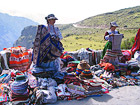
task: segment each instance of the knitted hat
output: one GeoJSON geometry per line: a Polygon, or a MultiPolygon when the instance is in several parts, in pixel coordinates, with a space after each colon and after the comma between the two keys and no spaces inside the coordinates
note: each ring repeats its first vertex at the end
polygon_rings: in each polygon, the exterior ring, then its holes
{"type": "Polygon", "coordinates": [[[23,75],[17,75],[15,81],[13,83],[12,82],[10,86],[12,93],[18,94],[22,94],[27,93],[28,89],[27,91],[28,85],[28,80],[27,76],[23,75]]]}
{"type": "Polygon", "coordinates": [[[77,66],[77,68],[82,70],[86,69],[90,69],[90,66],[87,61],[83,60],[81,61],[80,62],[77,66]]]}
{"type": "Polygon", "coordinates": [[[81,69],[76,68],[76,70],[75,75],[78,76],[80,75],[83,70],[81,69]]]}
{"type": "Polygon", "coordinates": [[[89,79],[93,78],[93,76],[90,70],[85,69],[85,70],[82,71],[80,75],[80,78],[83,79],[89,79]]]}

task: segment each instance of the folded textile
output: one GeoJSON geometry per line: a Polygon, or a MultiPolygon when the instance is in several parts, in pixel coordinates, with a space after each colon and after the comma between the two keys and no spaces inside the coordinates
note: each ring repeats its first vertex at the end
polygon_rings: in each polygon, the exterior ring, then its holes
{"type": "Polygon", "coordinates": [[[27,70],[29,67],[31,63],[30,59],[31,61],[31,58],[28,58],[32,56],[29,56],[28,50],[24,47],[19,46],[17,47],[11,47],[11,54],[9,60],[9,67],[12,69],[18,70],[22,72],[28,71],[27,70]]]}
{"type": "Polygon", "coordinates": [[[56,96],[54,87],[50,87],[46,90],[37,90],[36,93],[36,103],[40,105],[50,103],[55,103],[57,100],[57,96],[56,96]]]}
{"type": "Polygon", "coordinates": [[[71,84],[67,84],[67,87],[69,88],[67,88],[69,92],[81,95],[85,95],[84,91],[85,93],[85,89],[81,86],[71,84]]]}

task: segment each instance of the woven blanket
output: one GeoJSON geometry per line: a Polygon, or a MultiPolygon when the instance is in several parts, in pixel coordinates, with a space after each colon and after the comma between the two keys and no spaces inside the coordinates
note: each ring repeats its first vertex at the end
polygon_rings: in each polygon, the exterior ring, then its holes
{"type": "Polygon", "coordinates": [[[33,50],[33,63],[37,65],[37,66],[41,66],[39,65],[45,60],[46,63],[46,60],[54,60],[59,57],[61,56],[63,48],[62,45],[63,44],[59,41],[51,38],[51,36],[46,27],[47,26],[42,25],[38,25],[37,33],[34,41],[33,50]]]}
{"type": "Polygon", "coordinates": [[[113,38],[112,46],[112,50],[120,50],[121,48],[120,49],[122,38],[123,38],[123,34],[115,34],[113,38]]]}
{"type": "Polygon", "coordinates": [[[19,46],[17,47],[11,47],[11,54],[9,60],[9,67],[12,69],[18,70],[22,72],[24,72],[28,69],[31,62],[32,61],[28,60],[32,58],[29,58],[29,55],[28,50],[24,47],[19,46]]]}

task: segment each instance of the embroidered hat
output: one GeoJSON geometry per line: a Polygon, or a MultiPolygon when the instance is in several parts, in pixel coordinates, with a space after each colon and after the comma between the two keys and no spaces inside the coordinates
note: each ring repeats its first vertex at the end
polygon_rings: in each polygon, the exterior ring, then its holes
{"type": "Polygon", "coordinates": [[[113,27],[118,27],[117,23],[115,22],[111,22],[110,25],[110,27],[115,26],[113,27]]]}
{"type": "Polygon", "coordinates": [[[86,78],[84,79],[89,79],[93,78],[93,76],[90,70],[85,69],[85,70],[82,71],[80,75],[80,78],[82,79],[86,78]]]}
{"type": "Polygon", "coordinates": [[[50,14],[46,17],[45,18],[46,20],[55,19],[53,20],[58,20],[55,16],[54,14],[50,14]]]}

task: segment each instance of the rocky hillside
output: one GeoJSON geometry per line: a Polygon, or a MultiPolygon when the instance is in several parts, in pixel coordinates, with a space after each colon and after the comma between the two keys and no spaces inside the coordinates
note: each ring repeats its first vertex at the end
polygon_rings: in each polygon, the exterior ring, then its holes
{"type": "Polygon", "coordinates": [[[0,50],[4,49],[2,48],[12,47],[14,42],[18,39],[21,34],[21,32],[24,28],[25,27],[31,25],[35,25],[39,24],[29,19],[23,17],[11,16],[7,14],[1,13],[0,14],[0,50]]]}
{"type": "Polygon", "coordinates": [[[122,29],[123,28],[139,28],[140,26],[140,6],[138,6],[131,8],[127,8],[116,11],[103,14],[100,14],[96,16],[90,17],[86,19],[76,23],[77,25],[82,26],[97,28],[107,28],[109,27],[109,23],[112,21],[116,21],[122,29]]]}
{"type": "Polygon", "coordinates": [[[22,30],[21,35],[18,39],[14,44],[14,46],[23,46],[29,49],[30,48],[32,47],[32,43],[33,43],[36,33],[37,30],[37,26],[28,26],[26,27],[22,30]]]}

